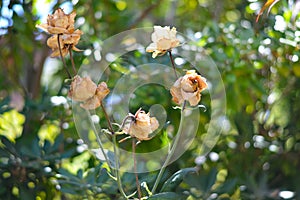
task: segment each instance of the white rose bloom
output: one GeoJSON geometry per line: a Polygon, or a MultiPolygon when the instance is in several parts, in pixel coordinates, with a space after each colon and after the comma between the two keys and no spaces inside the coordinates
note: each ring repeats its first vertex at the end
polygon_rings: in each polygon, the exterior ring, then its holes
{"type": "Polygon", "coordinates": [[[162,27],[160,26],[154,26],[154,31],[151,36],[152,42],[146,49],[147,52],[153,52],[152,57],[154,58],[158,55],[162,55],[173,48],[179,46],[179,41],[176,37],[176,33],[177,33],[176,29],[174,26],[171,30],[169,26],[162,27]]]}

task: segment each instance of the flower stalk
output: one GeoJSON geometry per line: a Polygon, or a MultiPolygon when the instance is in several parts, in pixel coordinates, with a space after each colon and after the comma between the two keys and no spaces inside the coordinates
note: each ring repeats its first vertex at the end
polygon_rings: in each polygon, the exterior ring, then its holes
{"type": "Polygon", "coordinates": [[[108,124],[109,130],[113,136],[115,134],[112,127],[112,124],[108,115],[104,106],[103,105],[102,101],[101,103],[101,107],[103,112],[108,124]]]}
{"type": "Polygon", "coordinates": [[[117,184],[120,191],[123,196],[127,199],[131,196],[126,195],[126,194],[123,188],[120,175],[119,170],[119,152],[117,146],[116,134],[113,134],[112,137],[113,142],[113,146],[115,158],[115,175],[117,179],[117,184]]]}
{"type": "Polygon", "coordinates": [[[186,101],[182,104],[181,111],[181,117],[180,122],[181,122],[179,126],[177,134],[173,143],[171,149],[168,153],[168,154],[160,170],[153,187],[151,191],[152,194],[154,194],[156,190],[164,172],[177,147],[179,140],[180,136],[181,137],[183,125],[184,116],[184,112],[186,103],[186,101]]]}
{"type": "Polygon", "coordinates": [[[72,77],[67,67],[64,57],[62,53],[60,41],[60,34],[57,35],[57,40],[59,52],[61,59],[63,63],[63,65],[67,73],[69,79],[72,79],[72,77]]]}
{"type": "Polygon", "coordinates": [[[72,66],[72,67],[74,74],[78,74],[77,73],[74,61],[73,56],[72,49],[70,48],[68,48],[69,53],[72,66]]]}
{"type": "Polygon", "coordinates": [[[178,79],[178,75],[177,74],[175,65],[174,60],[170,49],[169,51],[168,51],[172,66],[172,68],[173,68],[176,79],[178,79]]]}
{"type": "Polygon", "coordinates": [[[132,140],[132,151],[134,168],[134,172],[136,181],[136,185],[138,193],[138,198],[141,199],[142,197],[142,195],[139,181],[138,176],[137,169],[136,152],[135,154],[136,150],[136,144],[135,140],[136,141],[134,137],[132,140]]]}
{"type": "Polygon", "coordinates": [[[96,137],[96,140],[104,157],[104,158],[108,165],[110,169],[111,172],[113,168],[112,169],[111,163],[110,163],[108,158],[105,152],[100,138],[98,134],[98,132],[95,126],[93,120],[92,122],[90,111],[88,110],[86,110],[87,113],[89,117],[88,117],[94,133],[96,137]]]}

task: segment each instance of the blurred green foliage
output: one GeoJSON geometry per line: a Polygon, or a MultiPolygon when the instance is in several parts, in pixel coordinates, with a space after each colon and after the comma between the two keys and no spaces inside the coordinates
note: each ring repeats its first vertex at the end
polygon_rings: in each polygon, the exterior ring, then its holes
{"type": "MultiPolygon", "coordinates": [[[[226,113],[226,133],[220,136],[217,144],[208,155],[200,155],[199,148],[210,119],[210,110],[201,113],[198,134],[190,148],[178,160],[168,167],[158,188],[159,193],[152,196],[148,199],[288,199],[284,191],[290,191],[294,194],[289,199],[298,199],[300,191],[300,178],[299,174],[300,162],[300,76],[299,51],[300,31],[299,0],[280,1],[272,9],[269,15],[263,14],[255,24],[256,15],[265,2],[256,0],[171,0],[150,0],[136,1],[111,0],[99,1],[72,1],[43,1],[43,5],[50,8],[50,13],[58,7],[77,11],[76,24],[84,33],[78,46],[82,49],[94,49],[110,36],[129,29],[157,25],[166,25],[175,26],[178,31],[189,37],[211,57],[219,69],[225,86],[227,102],[226,113]]],[[[35,27],[35,23],[41,23],[41,17],[46,15],[40,6],[39,1],[19,0],[15,1],[1,0],[0,5],[0,136],[0,199],[122,199],[115,182],[110,178],[107,166],[90,153],[77,134],[73,120],[70,103],[65,97],[69,86],[65,81],[66,75],[59,60],[48,58],[50,51],[46,44],[47,35],[39,32],[35,27]]],[[[134,92],[137,98],[131,99],[129,111],[134,112],[142,104],[148,109],[151,104],[160,103],[168,111],[168,120],[177,128],[180,119],[179,112],[173,110],[170,98],[164,88],[145,86],[134,92]]],[[[129,66],[150,62],[152,55],[143,55],[139,52],[133,52],[113,63],[105,73],[105,77],[109,77],[108,84],[111,88],[118,78],[127,71],[129,66]]],[[[151,141],[147,141],[137,147],[137,151],[142,151],[149,146],[156,149],[167,144],[170,136],[167,131],[151,141]]],[[[148,195],[147,187],[152,188],[157,171],[139,175],[140,181],[148,184],[142,184],[143,194],[148,195]]],[[[129,193],[136,191],[134,175],[123,173],[122,178],[125,190],[129,193]]],[[[74,57],[77,67],[96,59],[92,54],[88,56],[81,52],[75,52],[74,57]]],[[[203,105],[209,105],[210,101],[208,96],[203,95],[202,100],[203,105]]],[[[168,57],[161,57],[159,61],[168,66],[168,57]]],[[[126,149],[131,144],[124,142],[121,146],[126,149]]],[[[184,64],[181,68],[189,68],[188,64],[184,64]]],[[[104,122],[102,114],[100,121],[104,122]]]]}

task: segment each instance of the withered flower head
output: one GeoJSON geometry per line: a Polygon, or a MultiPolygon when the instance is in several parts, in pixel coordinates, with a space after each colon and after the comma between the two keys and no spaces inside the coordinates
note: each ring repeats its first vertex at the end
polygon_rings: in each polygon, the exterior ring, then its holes
{"type": "Polygon", "coordinates": [[[98,86],[96,90],[96,92],[94,96],[85,101],[81,104],[79,105],[83,108],[89,110],[95,109],[101,105],[103,99],[109,94],[110,90],[108,88],[106,83],[105,82],[101,82],[98,86]]]}
{"type": "Polygon", "coordinates": [[[51,34],[55,34],[72,33],[74,32],[74,24],[76,13],[75,11],[69,14],[65,14],[63,10],[60,8],[58,8],[54,13],[53,15],[48,14],[47,22],[48,23],[44,24],[37,25],[37,27],[42,29],[47,32],[51,34]]]}
{"type": "Polygon", "coordinates": [[[91,98],[95,95],[97,87],[97,85],[89,78],[91,77],[86,77],[82,78],[78,75],[76,75],[73,79],[72,84],[71,82],[70,89],[68,95],[69,97],[75,101],[85,101],[91,98]]]}
{"type": "Polygon", "coordinates": [[[160,26],[154,26],[154,31],[151,36],[152,42],[146,49],[147,52],[153,52],[152,57],[154,58],[158,55],[162,55],[173,48],[179,46],[179,41],[176,37],[176,33],[177,33],[176,29],[174,26],[171,30],[169,26],[162,27],[160,26]]]}
{"type": "Polygon", "coordinates": [[[83,108],[88,110],[95,109],[100,106],[102,101],[107,95],[110,91],[107,86],[106,82],[101,82],[98,86],[88,77],[86,77],[82,78],[78,75],[74,77],[69,90],[68,97],[69,97],[75,101],[81,102],[80,106],[83,108]]]}
{"type": "MultiPolygon", "coordinates": [[[[60,47],[62,54],[62,56],[64,56],[68,54],[69,49],[71,49],[75,51],[82,51],[76,47],[80,39],[80,37],[82,33],[83,32],[77,29],[76,31],[71,34],[63,34],[59,37],[60,47]]],[[[47,40],[47,45],[51,48],[53,52],[52,51],[51,57],[55,57],[60,56],[60,52],[58,42],[58,35],[54,35],[47,40]]]]}
{"type": "Polygon", "coordinates": [[[180,104],[184,102],[184,100],[190,101],[189,102],[192,107],[193,106],[197,105],[201,99],[201,95],[200,93],[207,88],[207,86],[206,79],[195,72],[195,70],[190,70],[185,73],[187,74],[182,77],[181,77],[175,82],[170,91],[173,98],[172,99],[175,103],[180,104]]]}
{"type": "Polygon", "coordinates": [[[142,110],[140,109],[135,113],[134,118],[134,120],[128,125],[130,126],[125,126],[123,131],[129,134],[130,134],[131,137],[135,137],[136,138],[140,141],[145,140],[150,140],[149,134],[153,133],[159,126],[159,124],[156,118],[154,117],[150,117],[150,112],[146,113],[142,110]]]}

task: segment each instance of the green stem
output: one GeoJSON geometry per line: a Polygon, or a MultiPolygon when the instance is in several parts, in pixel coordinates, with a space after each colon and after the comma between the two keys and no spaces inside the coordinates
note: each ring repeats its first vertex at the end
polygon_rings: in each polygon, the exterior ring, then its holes
{"type": "Polygon", "coordinates": [[[100,138],[98,134],[98,132],[95,126],[93,121],[92,121],[90,116],[91,116],[90,112],[87,110],[86,110],[89,116],[89,120],[92,125],[93,131],[96,137],[96,140],[104,157],[105,161],[106,161],[110,169],[110,171],[112,171],[112,167],[107,156],[105,152],[100,138]]]}
{"type": "Polygon", "coordinates": [[[68,69],[67,70],[67,66],[64,58],[62,54],[60,40],[60,34],[58,34],[57,37],[58,46],[61,59],[62,59],[63,65],[67,73],[69,79],[72,79],[72,77],[68,69]]]}
{"type": "Polygon", "coordinates": [[[119,170],[119,154],[117,146],[116,135],[113,130],[112,125],[112,124],[109,117],[103,104],[103,102],[101,102],[101,107],[103,111],[103,112],[108,124],[109,130],[110,131],[112,135],[113,145],[114,154],[115,162],[115,174],[117,181],[118,187],[122,195],[127,199],[130,197],[128,196],[127,196],[123,189],[120,175],[119,170]]]}
{"type": "Polygon", "coordinates": [[[101,102],[101,107],[103,111],[105,117],[107,121],[109,130],[110,131],[113,136],[114,134],[114,130],[113,132],[112,124],[109,117],[103,104],[103,102],[101,102]]]}
{"type": "Polygon", "coordinates": [[[136,185],[138,193],[139,200],[140,198],[141,200],[142,196],[141,190],[138,177],[137,169],[137,165],[135,153],[136,148],[135,139],[134,137],[132,140],[132,151],[134,168],[134,172],[136,180],[136,185]]]}
{"type": "Polygon", "coordinates": [[[119,159],[119,153],[117,147],[116,135],[114,135],[116,134],[112,135],[113,139],[113,144],[115,159],[115,175],[117,179],[117,181],[118,187],[122,195],[127,199],[130,197],[128,196],[127,196],[123,189],[120,175],[119,170],[119,162],[118,157],[119,159]]]}
{"type": "Polygon", "coordinates": [[[175,151],[177,147],[179,140],[180,137],[182,133],[183,119],[183,113],[185,108],[186,102],[185,100],[182,106],[181,112],[181,116],[180,125],[178,131],[178,132],[176,136],[170,151],[167,156],[167,157],[160,170],[153,187],[151,193],[154,194],[157,188],[160,181],[165,170],[165,169],[169,163],[169,162],[175,151]]]}

